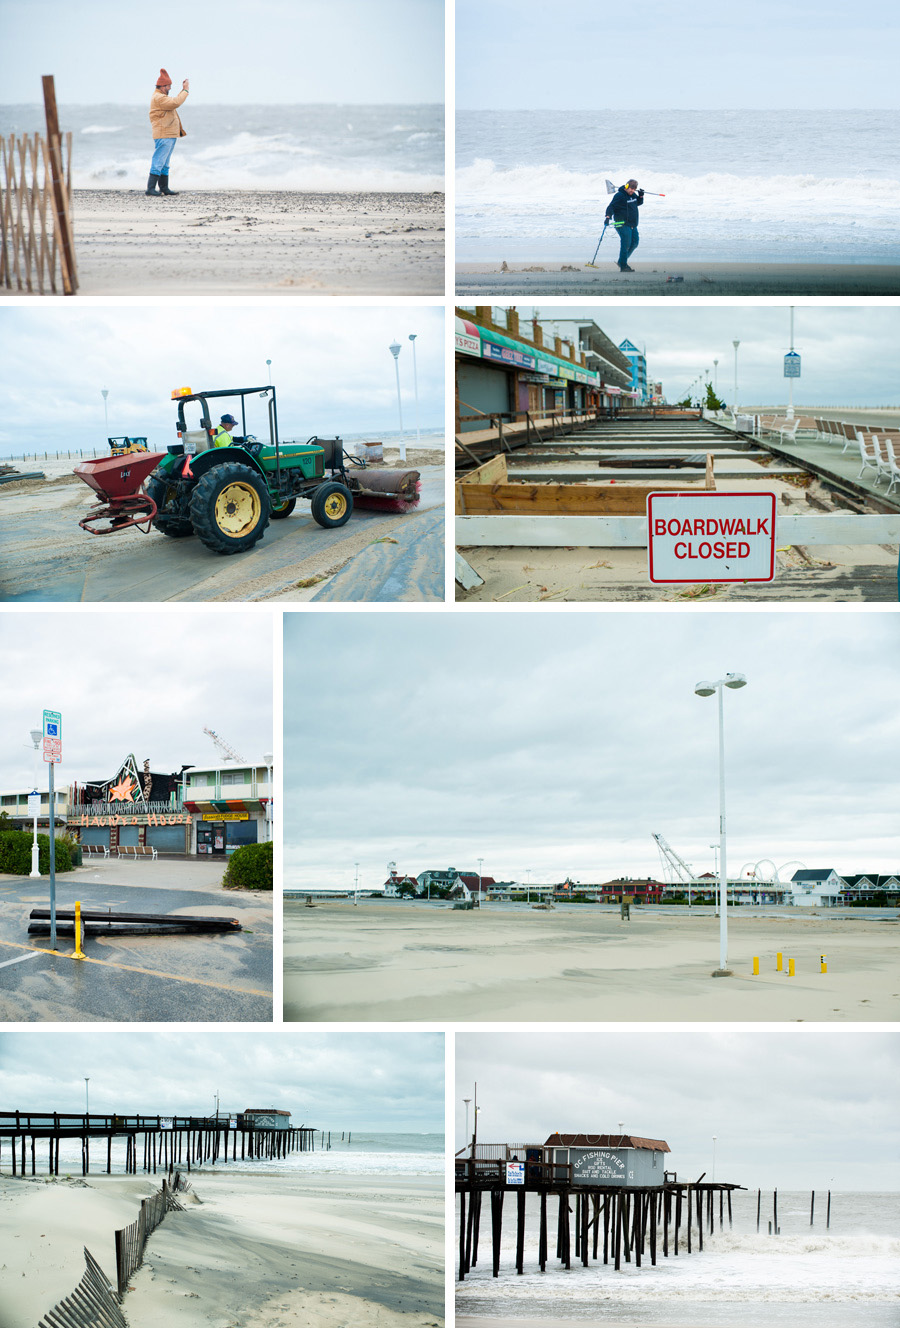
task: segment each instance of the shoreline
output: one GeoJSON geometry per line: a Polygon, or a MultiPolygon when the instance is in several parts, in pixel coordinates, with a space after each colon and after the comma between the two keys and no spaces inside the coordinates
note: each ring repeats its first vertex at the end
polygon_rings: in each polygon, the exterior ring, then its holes
{"type": "MultiPolygon", "coordinates": [[[[443,1321],[443,1177],[232,1171],[223,1168],[195,1169],[189,1177],[193,1189],[178,1197],[186,1211],[169,1213],[149,1239],[142,1266],[133,1276],[123,1305],[131,1328],[215,1328],[230,1322],[251,1328],[338,1328],[348,1320],[367,1328],[425,1328],[443,1321]]],[[[114,1230],[135,1221],[141,1199],[159,1188],[160,1176],[92,1176],[65,1181],[42,1177],[16,1179],[0,1174],[0,1243],[4,1276],[3,1328],[29,1328],[76,1285],[84,1268],[82,1247],[86,1245],[115,1285],[114,1230]]]]}
{"type": "MultiPolygon", "coordinates": [[[[444,288],[444,195],[440,193],[303,193],[291,190],[185,190],[172,197],[148,197],[138,190],[73,190],[72,214],[79,285],[77,295],[265,294],[442,295],[444,288]]],[[[28,292],[3,289],[5,296],[23,296],[28,292]]]]}
{"type": "Polygon", "coordinates": [[[642,261],[638,255],[634,273],[622,273],[608,257],[595,269],[580,263],[541,259],[514,261],[501,270],[503,260],[456,262],[456,291],[459,296],[495,292],[500,296],[515,293],[521,295],[706,295],[891,295],[900,293],[900,264],[805,263],[691,261],[656,259],[642,261]]]}

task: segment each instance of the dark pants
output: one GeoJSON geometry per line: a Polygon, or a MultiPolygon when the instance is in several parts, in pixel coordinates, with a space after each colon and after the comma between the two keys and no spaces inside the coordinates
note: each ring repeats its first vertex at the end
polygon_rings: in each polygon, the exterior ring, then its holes
{"type": "Polygon", "coordinates": [[[639,233],[637,227],[622,226],[618,231],[620,242],[620,250],[617,264],[621,268],[627,265],[629,257],[637,249],[639,242],[639,233]]]}

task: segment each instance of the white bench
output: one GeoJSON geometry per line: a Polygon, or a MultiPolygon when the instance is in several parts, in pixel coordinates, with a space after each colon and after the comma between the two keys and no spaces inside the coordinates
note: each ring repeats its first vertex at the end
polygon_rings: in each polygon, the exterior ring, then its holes
{"type": "Polygon", "coordinates": [[[109,858],[109,847],[105,845],[93,844],[83,844],[82,847],[83,856],[101,856],[105,858],[109,858]]]}
{"type": "Polygon", "coordinates": [[[145,845],[131,845],[127,846],[119,846],[117,850],[117,856],[120,858],[150,858],[155,861],[158,855],[156,847],[145,845]]]}

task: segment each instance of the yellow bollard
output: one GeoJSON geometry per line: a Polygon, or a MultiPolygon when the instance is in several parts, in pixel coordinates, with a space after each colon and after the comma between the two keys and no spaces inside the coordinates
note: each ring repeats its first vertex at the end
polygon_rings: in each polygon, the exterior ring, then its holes
{"type": "Polygon", "coordinates": [[[752,968],[753,975],[759,975],[759,957],[754,957],[753,960],[753,970],[752,968]]]}
{"type": "Polygon", "coordinates": [[[783,957],[782,952],[777,952],[776,957],[776,972],[783,972],[783,957]]]}
{"type": "Polygon", "coordinates": [[[789,960],[789,970],[788,974],[791,978],[795,976],[795,961],[792,957],[789,960]]]}
{"type": "Polygon", "coordinates": [[[820,973],[827,973],[827,956],[823,954],[824,955],[820,955],[820,973]]]}
{"type": "Polygon", "coordinates": [[[81,905],[80,901],[76,901],[75,906],[75,949],[72,957],[76,959],[83,959],[86,957],[82,948],[82,932],[81,905]]]}

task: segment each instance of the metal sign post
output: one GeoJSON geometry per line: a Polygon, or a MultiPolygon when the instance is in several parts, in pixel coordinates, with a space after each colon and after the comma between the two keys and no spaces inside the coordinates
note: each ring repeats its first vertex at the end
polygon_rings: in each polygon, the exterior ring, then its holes
{"type": "Polygon", "coordinates": [[[43,760],[49,764],[49,867],[50,893],[50,947],[54,952],[57,948],[55,872],[55,803],[54,770],[55,764],[62,761],[61,730],[61,713],[53,711],[43,710],[43,760]]]}

